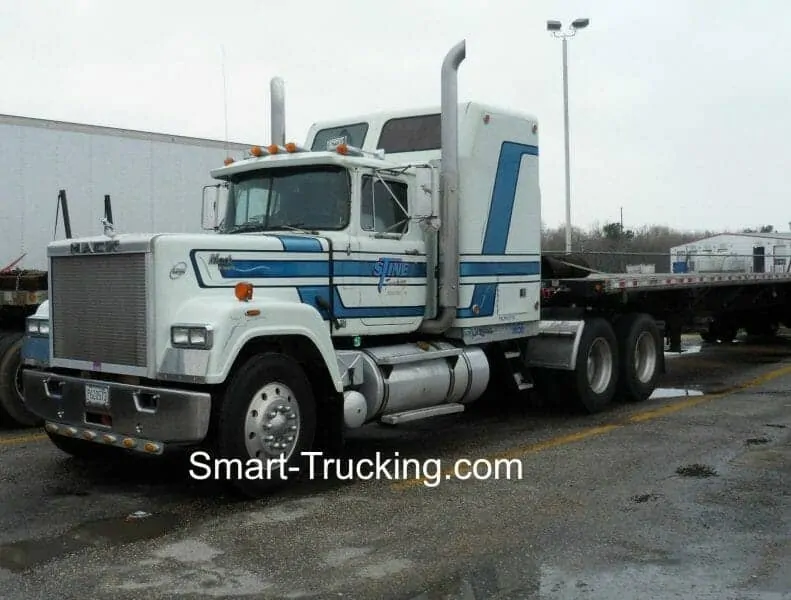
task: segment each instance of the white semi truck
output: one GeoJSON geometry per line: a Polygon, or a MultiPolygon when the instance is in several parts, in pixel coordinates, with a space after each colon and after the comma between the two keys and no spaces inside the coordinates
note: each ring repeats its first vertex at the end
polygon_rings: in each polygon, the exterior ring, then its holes
{"type": "Polygon", "coordinates": [[[763,315],[780,315],[787,307],[791,276],[782,274],[697,276],[564,273],[565,265],[541,258],[537,119],[457,98],[457,69],[467,54],[464,41],[450,50],[442,65],[441,108],[376,114],[312,125],[304,146],[286,142],[282,80],[273,79],[272,146],[251,148],[248,156],[211,171],[227,194],[224,220],[216,223],[217,234],[124,234],[53,242],[49,246],[50,305],[31,320],[50,329],[50,368],[25,373],[25,394],[29,409],[46,421],[46,432],[57,447],[73,455],[92,456],[100,449],[158,455],[170,448],[205,448],[212,458],[269,465],[268,478],[232,480],[237,489],[254,496],[263,494],[305,460],[305,451],[334,447],[346,431],[372,423],[399,423],[462,411],[492,387],[502,394],[535,389],[594,413],[616,399],[636,402],[649,398],[664,367],[664,335],[676,346],[686,319],[706,309],[718,319],[734,318],[763,301],[763,315]]]}
{"type": "MultiPolygon", "coordinates": [[[[6,198],[0,202],[0,423],[13,426],[34,426],[40,421],[25,408],[22,390],[22,354],[25,320],[48,298],[48,281],[46,247],[54,238],[98,234],[104,231],[103,218],[110,217],[117,230],[140,231],[201,232],[200,216],[194,212],[195,200],[203,186],[213,183],[208,171],[232,151],[250,148],[244,144],[9,115],[0,115],[0,165],[6,198]]],[[[47,366],[46,336],[28,337],[26,351],[30,366],[47,366]]]]}

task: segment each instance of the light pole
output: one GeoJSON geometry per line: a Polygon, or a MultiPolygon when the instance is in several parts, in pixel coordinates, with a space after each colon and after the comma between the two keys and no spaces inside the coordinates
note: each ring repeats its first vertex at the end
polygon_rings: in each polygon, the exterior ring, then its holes
{"type": "Polygon", "coordinates": [[[565,232],[566,236],[566,252],[571,253],[571,212],[570,189],[570,163],[569,130],[568,87],[567,44],[567,39],[576,35],[577,31],[589,26],[589,18],[580,18],[573,21],[567,32],[562,32],[562,22],[555,20],[547,20],[547,30],[552,32],[553,36],[562,39],[563,94],[564,110],[565,154],[565,178],[566,222],[565,232]]]}

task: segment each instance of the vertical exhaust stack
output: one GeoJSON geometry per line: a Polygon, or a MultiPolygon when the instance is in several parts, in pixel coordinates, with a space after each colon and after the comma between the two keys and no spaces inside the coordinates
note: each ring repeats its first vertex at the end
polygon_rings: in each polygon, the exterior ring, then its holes
{"type": "Polygon", "coordinates": [[[440,265],[439,300],[440,314],[435,320],[427,321],[422,325],[425,332],[438,334],[446,331],[454,320],[459,300],[459,172],[458,147],[458,67],[466,57],[466,40],[462,40],[451,49],[443,60],[441,75],[441,155],[440,178],[440,214],[439,247],[440,265]]]}
{"type": "Polygon", "coordinates": [[[282,78],[278,77],[273,77],[270,83],[270,94],[271,114],[270,127],[271,129],[272,143],[281,146],[285,146],[285,97],[284,82],[282,78]]]}

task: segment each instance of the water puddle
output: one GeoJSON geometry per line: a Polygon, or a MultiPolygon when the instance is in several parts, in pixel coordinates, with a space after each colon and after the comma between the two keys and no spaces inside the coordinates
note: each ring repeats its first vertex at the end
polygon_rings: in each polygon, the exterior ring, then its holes
{"type": "Polygon", "coordinates": [[[125,517],[104,519],[83,523],[59,535],[33,540],[25,540],[0,545],[0,566],[14,572],[21,572],[64,555],[70,554],[89,548],[108,547],[143,540],[156,538],[174,529],[179,521],[176,515],[166,513],[156,515],[140,512],[125,517]]]}
{"type": "Polygon", "coordinates": [[[673,358],[681,356],[686,356],[692,354],[698,354],[702,352],[702,345],[692,345],[685,347],[682,344],[682,348],[681,352],[675,352],[665,351],[664,353],[666,358],[673,358]]]}
{"type": "Polygon", "coordinates": [[[700,396],[704,395],[704,391],[678,388],[656,388],[650,397],[650,399],[674,398],[683,397],[700,396]]]}

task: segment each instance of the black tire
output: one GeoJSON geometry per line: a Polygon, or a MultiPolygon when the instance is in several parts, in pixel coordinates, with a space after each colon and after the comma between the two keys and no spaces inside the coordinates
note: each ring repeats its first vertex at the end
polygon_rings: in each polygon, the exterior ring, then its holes
{"type": "Polygon", "coordinates": [[[278,436],[275,442],[290,445],[286,448],[285,473],[281,473],[275,464],[269,464],[273,468],[264,478],[231,478],[225,482],[246,496],[253,498],[263,497],[297,477],[292,468],[297,467],[302,473],[305,466],[302,453],[312,449],[316,433],[316,406],[314,392],[306,375],[299,363],[285,355],[270,352],[253,356],[234,375],[222,398],[217,417],[216,439],[213,443],[216,457],[223,459],[239,459],[246,465],[252,459],[264,459],[277,456],[279,450],[269,447],[270,456],[264,450],[265,438],[268,434],[278,436]],[[266,431],[264,421],[275,428],[266,431]],[[291,414],[297,415],[293,422],[288,419],[291,414]],[[258,447],[258,455],[249,448],[258,447]],[[289,431],[293,426],[297,427],[297,432],[289,431]]]}
{"type": "Polygon", "coordinates": [[[22,387],[22,368],[21,351],[23,343],[23,334],[19,332],[5,332],[0,340],[0,419],[9,426],[24,427],[31,427],[40,426],[43,422],[40,418],[28,411],[25,405],[22,387]]]}
{"type": "Polygon", "coordinates": [[[724,344],[732,343],[739,333],[739,328],[733,323],[726,320],[714,320],[709,327],[709,338],[713,341],[718,341],[724,344]]]}
{"type": "Polygon", "coordinates": [[[88,461],[104,461],[109,459],[120,458],[124,455],[124,451],[116,447],[100,445],[96,443],[77,438],[72,438],[53,433],[46,431],[49,438],[56,447],[63,452],[81,460],[88,461]]]}
{"type": "Polygon", "coordinates": [[[567,392],[573,407],[590,414],[594,414],[603,411],[611,404],[617,388],[619,363],[617,339],[610,323],[602,318],[592,318],[587,320],[580,341],[575,370],[569,373],[567,392]],[[591,381],[588,374],[588,365],[591,358],[594,362],[594,373],[591,381]]]}
{"type": "Polygon", "coordinates": [[[616,395],[618,399],[627,402],[642,402],[648,399],[655,389],[661,372],[664,349],[663,338],[653,318],[646,314],[634,313],[622,316],[615,324],[615,332],[619,347],[619,377],[616,395]]]}

